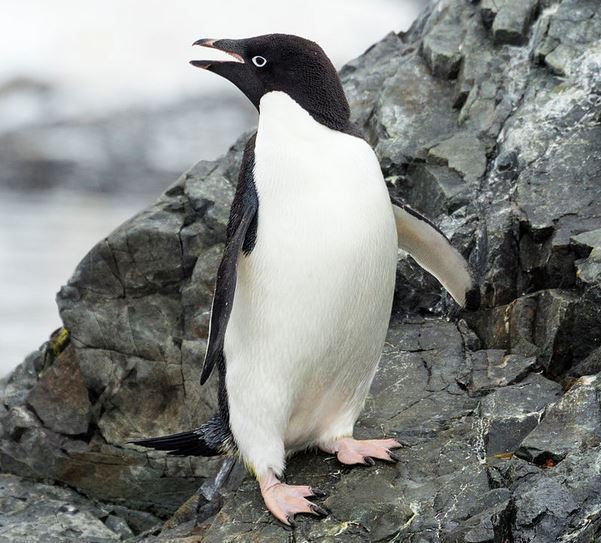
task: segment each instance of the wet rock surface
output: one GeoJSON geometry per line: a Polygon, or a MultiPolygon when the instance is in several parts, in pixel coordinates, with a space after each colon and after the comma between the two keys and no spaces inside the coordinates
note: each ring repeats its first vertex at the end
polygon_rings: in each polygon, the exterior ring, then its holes
{"type": "MultiPolygon", "coordinates": [[[[222,471],[220,459],[170,458],[126,444],[129,439],[189,429],[210,416],[216,404],[215,384],[200,388],[197,381],[204,352],[212,290],[244,137],[218,162],[200,162],[175,182],[153,206],[144,210],[92,248],[57,298],[65,329],[32,355],[2,384],[0,464],[15,485],[37,485],[35,492],[50,493],[54,490],[22,479],[54,481],[72,488],[64,502],[88,504],[90,541],[136,537],[141,541],[239,541],[590,542],[601,536],[601,478],[597,464],[601,450],[600,380],[601,364],[601,111],[601,5],[596,1],[447,0],[432,4],[405,35],[390,34],[341,71],[355,119],[378,154],[391,192],[430,216],[467,257],[482,286],[483,308],[462,314],[438,285],[409,258],[399,260],[393,316],[383,359],[355,434],[360,437],[394,436],[403,443],[398,463],[348,469],[324,454],[308,452],[290,459],[286,481],[320,486],[330,493],[323,503],[333,512],[327,519],[299,518],[295,531],[286,530],[266,513],[255,484],[239,466],[222,471]],[[226,479],[220,492],[211,483],[218,472],[226,479]]],[[[11,531],[28,506],[20,513],[7,508],[2,529],[11,531]]],[[[57,522],[52,527],[58,540],[70,541],[57,522]]]]}

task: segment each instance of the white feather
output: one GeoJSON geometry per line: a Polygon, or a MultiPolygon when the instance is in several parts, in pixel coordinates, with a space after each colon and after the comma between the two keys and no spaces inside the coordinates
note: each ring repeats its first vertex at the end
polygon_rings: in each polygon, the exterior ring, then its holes
{"type": "Polygon", "coordinates": [[[464,258],[437,229],[400,207],[392,205],[397,228],[399,248],[412,256],[420,266],[436,277],[443,286],[451,295],[459,305],[465,306],[467,292],[474,287],[474,283],[470,274],[468,264],[464,258]]]}
{"type": "Polygon", "coordinates": [[[378,161],[369,145],[361,139],[321,125],[285,93],[271,92],[262,97],[255,151],[254,177],[259,201],[257,242],[250,256],[240,256],[236,293],[225,338],[226,378],[230,411],[230,426],[242,456],[260,476],[272,468],[278,476],[283,471],[286,453],[340,436],[349,436],[362,408],[380,356],[390,316],[394,287],[397,253],[397,236],[393,213],[378,161]]]}

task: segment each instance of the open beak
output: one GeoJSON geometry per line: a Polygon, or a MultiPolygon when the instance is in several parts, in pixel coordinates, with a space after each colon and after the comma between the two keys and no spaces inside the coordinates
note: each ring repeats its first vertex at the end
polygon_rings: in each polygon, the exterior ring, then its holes
{"type": "Polygon", "coordinates": [[[221,40],[211,39],[200,39],[191,44],[194,46],[200,46],[214,49],[222,51],[233,57],[234,60],[222,61],[224,60],[195,60],[189,61],[193,66],[204,69],[210,70],[216,66],[228,64],[244,64],[243,52],[242,47],[239,41],[226,39],[221,40]]]}
{"type": "Polygon", "coordinates": [[[260,100],[265,92],[265,86],[254,70],[252,63],[245,63],[244,58],[249,56],[249,40],[241,39],[198,39],[193,45],[211,48],[224,52],[230,56],[232,60],[194,60],[189,62],[194,66],[214,73],[228,80],[241,90],[258,110],[260,100]]]}

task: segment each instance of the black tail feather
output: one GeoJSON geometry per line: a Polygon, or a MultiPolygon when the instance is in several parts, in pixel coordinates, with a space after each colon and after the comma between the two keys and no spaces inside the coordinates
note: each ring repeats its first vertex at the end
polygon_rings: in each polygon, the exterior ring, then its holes
{"type": "Polygon", "coordinates": [[[140,446],[162,451],[167,451],[169,455],[178,456],[214,456],[222,454],[228,451],[231,447],[231,434],[228,426],[218,415],[195,430],[160,437],[131,441],[129,443],[140,446]]]}

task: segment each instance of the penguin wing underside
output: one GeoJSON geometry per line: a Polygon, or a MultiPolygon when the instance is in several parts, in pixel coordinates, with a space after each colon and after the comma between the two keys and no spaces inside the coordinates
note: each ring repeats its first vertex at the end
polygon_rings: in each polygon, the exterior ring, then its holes
{"type": "Polygon", "coordinates": [[[200,384],[204,384],[210,375],[215,364],[222,358],[225,334],[231,312],[237,280],[237,264],[241,253],[249,254],[254,246],[256,235],[258,200],[253,176],[255,135],[253,135],[246,144],[241,166],[238,183],[232,204],[227,228],[226,241],[222,259],[218,269],[209,328],[208,344],[200,380],[200,384]]]}
{"type": "Polygon", "coordinates": [[[398,247],[409,254],[419,265],[434,276],[450,294],[458,304],[469,309],[475,309],[479,306],[480,298],[479,288],[469,271],[468,264],[461,254],[451,244],[444,234],[426,218],[408,206],[403,204],[398,205],[392,204],[396,224],[398,239],[398,247]]]}

